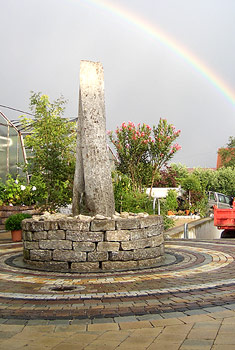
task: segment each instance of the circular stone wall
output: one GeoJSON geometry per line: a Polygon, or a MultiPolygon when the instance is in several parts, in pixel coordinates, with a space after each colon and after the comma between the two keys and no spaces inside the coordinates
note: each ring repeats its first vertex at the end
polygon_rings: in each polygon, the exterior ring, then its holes
{"type": "Polygon", "coordinates": [[[23,247],[24,261],[30,265],[38,269],[62,272],[87,272],[128,270],[152,267],[162,261],[164,254],[163,221],[161,216],[141,216],[141,215],[125,217],[105,218],[98,215],[93,218],[81,215],[75,218],[53,215],[49,217],[43,216],[39,219],[27,219],[22,222],[23,234],[23,247]]]}

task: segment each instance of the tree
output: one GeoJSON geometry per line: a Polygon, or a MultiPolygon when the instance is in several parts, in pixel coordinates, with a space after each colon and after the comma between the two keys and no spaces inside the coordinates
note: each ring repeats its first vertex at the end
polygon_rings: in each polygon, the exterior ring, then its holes
{"type": "Polygon", "coordinates": [[[235,166],[235,137],[230,136],[226,148],[221,148],[218,152],[221,158],[222,162],[222,166],[226,167],[235,166]]]}
{"type": "MultiPolygon", "coordinates": [[[[153,126],[154,142],[151,142],[150,147],[150,157],[153,170],[152,173],[151,184],[151,188],[152,189],[155,177],[157,172],[159,172],[161,168],[167,164],[169,160],[173,158],[174,154],[182,148],[177,143],[173,144],[174,141],[179,137],[181,130],[176,131],[174,126],[172,124],[168,124],[167,119],[160,119],[157,127],[153,126]]],[[[151,195],[151,189],[149,194],[151,195]]]]}
{"type": "Polygon", "coordinates": [[[31,133],[25,137],[25,146],[32,151],[32,156],[28,160],[28,164],[27,168],[32,174],[31,182],[35,184],[42,189],[41,196],[39,203],[49,210],[53,210],[60,206],[71,202],[72,196],[72,189],[75,161],[75,132],[74,134],[75,125],[67,119],[62,117],[64,110],[65,101],[62,97],[51,103],[48,96],[37,93],[32,93],[30,100],[30,107],[35,117],[34,119],[22,119],[24,125],[31,130],[31,133]]]}
{"type": "Polygon", "coordinates": [[[159,176],[154,182],[154,187],[177,187],[179,184],[178,174],[177,171],[170,166],[166,166],[164,169],[160,170],[159,176]]]}
{"type": "Polygon", "coordinates": [[[133,186],[135,190],[143,188],[142,187],[143,182],[146,182],[149,176],[149,169],[150,165],[149,160],[149,143],[153,142],[151,135],[151,128],[146,124],[134,126],[136,125],[129,120],[128,124],[122,123],[121,127],[116,129],[115,134],[112,132],[108,132],[109,137],[111,141],[115,148],[118,161],[116,165],[118,170],[122,173],[127,175],[131,178],[133,186]]]}
{"type": "Polygon", "coordinates": [[[116,129],[115,134],[113,132],[109,132],[109,137],[116,150],[118,160],[117,165],[118,170],[131,177],[134,189],[142,189],[144,185],[152,188],[155,178],[162,167],[166,166],[168,161],[173,158],[174,154],[181,148],[178,143],[172,144],[180,134],[180,130],[176,131],[174,126],[172,124],[168,124],[165,119],[160,119],[157,127],[153,126],[153,131],[150,126],[145,124],[135,126],[132,122],[127,123],[122,123],[121,127],[116,129]]]}

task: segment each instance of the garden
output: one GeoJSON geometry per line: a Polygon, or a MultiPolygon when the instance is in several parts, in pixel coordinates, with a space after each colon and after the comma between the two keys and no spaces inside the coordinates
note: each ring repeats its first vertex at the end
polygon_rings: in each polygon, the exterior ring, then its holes
{"type": "MultiPolygon", "coordinates": [[[[153,199],[151,195],[153,188],[176,188],[180,186],[184,191],[184,195],[179,198],[175,190],[169,190],[166,197],[160,200],[161,213],[164,217],[165,229],[174,224],[169,214],[185,215],[196,213],[203,217],[207,215],[208,207],[207,191],[211,190],[233,196],[235,192],[235,166],[231,165],[215,170],[196,168],[189,173],[186,167],[180,164],[168,164],[181,148],[177,142],[181,132],[166,120],[161,118],[156,126],[150,126],[145,123],[136,125],[132,122],[124,123],[113,131],[108,131],[108,138],[115,157],[115,169],[112,174],[115,200],[115,207],[117,212],[129,212],[136,213],[145,212],[153,215],[153,199]],[[149,195],[145,194],[148,187],[149,195]]],[[[0,206],[17,207],[32,206],[42,211],[56,212],[59,208],[72,203],[73,180],[75,165],[76,141],[76,124],[63,117],[64,107],[66,102],[62,97],[51,103],[48,96],[37,93],[32,93],[30,104],[34,119],[21,118],[22,125],[30,131],[25,137],[24,141],[27,154],[27,163],[22,169],[26,176],[16,176],[8,175],[6,182],[0,181],[0,206]]]]}

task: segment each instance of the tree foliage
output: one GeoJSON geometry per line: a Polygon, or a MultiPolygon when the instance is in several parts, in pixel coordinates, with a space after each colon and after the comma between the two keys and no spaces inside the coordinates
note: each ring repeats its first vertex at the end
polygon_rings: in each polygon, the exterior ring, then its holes
{"type": "Polygon", "coordinates": [[[72,186],[74,173],[75,159],[75,132],[74,134],[75,125],[67,119],[62,117],[64,110],[65,101],[62,97],[56,100],[52,104],[49,100],[48,96],[37,93],[32,93],[30,101],[30,108],[35,116],[33,120],[25,118],[22,120],[26,128],[30,129],[31,133],[25,137],[25,147],[31,150],[32,155],[29,159],[27,168],[32,175],[32,183],[41,188],[41,196],[39,201],[41,205],[44,205],[47,209],[52,210],[71,201],[72,195],[72,186]]]}
{"type": "Polygon", "coordinates": [[[176,131],[174,126],[172,124],[168,124],[165,119],[160,119],[157,127],[153,126],[153,130],[149,125],[144,124],[135,126],[132,122],[127,123],[122,123],[121,128],[117,127],[115,133],[109,131],[109,138],[115,148],[118,160],[117,165],[117,169],[131,178],[135,190],[140,189],[144,186],[153,186],[154,180],[162,167],[166,166],[167,163],[181,147],[177,143],[173,143],[180,134],[180,130],[176,131]]]}
{"type": "Polygon", "coordinates": [[[230,136],[229,139],[228,144],[227,142],[227,147],[219,149],[219,153],[221,157],[222,163],[224,167],[228,167],[235,166],[235,137],[230,136]]]}

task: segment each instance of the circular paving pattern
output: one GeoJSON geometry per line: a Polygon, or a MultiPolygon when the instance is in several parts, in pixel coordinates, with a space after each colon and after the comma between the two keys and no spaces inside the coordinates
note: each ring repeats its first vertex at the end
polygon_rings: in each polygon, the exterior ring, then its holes
{"type": "Polygon", "coordinates": [[[193,314],[194,310],[222,305],[230,305],[235,303],[235,280],[234,276],[235,266],[235,242],[231,240],[208,241],[184,240],[166,241],[166,256],[165,261],[155,268],[137,271],[106,273],[92,273],[88,274],[44,272],[30,269],[23,262],[21,244],[0,244],[0,318],[47,319],[62,318],[68,319],[101,318],[111,318],[134,315],[141,317],[145,317],[149,315],[176,312],[183,312],[187,314],[193,314]]]}

